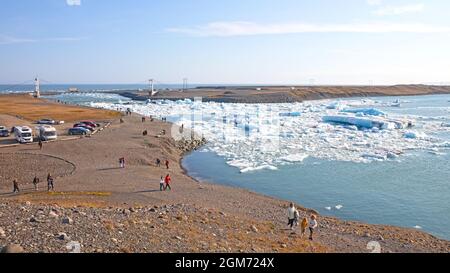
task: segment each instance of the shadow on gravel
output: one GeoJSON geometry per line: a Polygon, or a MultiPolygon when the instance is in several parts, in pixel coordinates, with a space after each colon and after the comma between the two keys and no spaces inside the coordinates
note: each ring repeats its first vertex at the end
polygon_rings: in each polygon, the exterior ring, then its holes
{"type": "Polygon", "coordinates": [[[146,191],[142,191],[134,192],[135,194],[144,193],[161,192],[159,191],[161,190],[150,190],[146,191]]]}
{"type": "Polygon", "coordinates": [[[97,169],[97,171],[107,171],[114,170],[123,169],[119,167],[113,167],[111,168],[107,168],[97,169]]]}

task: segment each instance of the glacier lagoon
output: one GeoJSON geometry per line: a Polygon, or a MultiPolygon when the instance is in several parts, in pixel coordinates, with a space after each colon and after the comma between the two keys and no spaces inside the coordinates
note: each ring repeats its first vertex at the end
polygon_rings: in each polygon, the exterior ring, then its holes
{"type": "MultiPolygon", "coordinates": [[[[406,97],[363,98],[314,101],[289,104],[237,104],[203,103],[199,101],[156,101],[147,103],[133,102],[115,95],[102,98],[103,94],[91,94],[86,98],[82,95],[57,98],[65,101],[109,109],[126,108],[143,115],[158,117],[166,117],[171,121],[191,129],[208,139],[209,143],[204,148],[185,157],[183,164],[190,174],[197,179],[246,188],[253,191],[296,202],[325,214],[349,220],[355,220],[377,224],[387,224],[420,229],[450,240],[450,180],[449,154],[450,146],[450,96],[445,95],[406,97]],[[381,122],[388,125],[377,128],[368,128],[347,124],[325,122],[323,117],[335,115],[381,122]],[[405,125],[396,129],[395,121],[405,125]]],[[[174,128],[174,137],[179,137],[178,129],[174,128]]]]}

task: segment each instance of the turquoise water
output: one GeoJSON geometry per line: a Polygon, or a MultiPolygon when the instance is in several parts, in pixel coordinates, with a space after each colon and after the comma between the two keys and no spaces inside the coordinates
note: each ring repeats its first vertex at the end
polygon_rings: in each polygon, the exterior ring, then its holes
{"type": "MultiPolygon", "coordinates": [[[[359,221],[376,224],[385,224],[420,229],[450,241],[450,149],[444,148],[437,152],[429,149],[408,151],[396,160],[378,161],[367,163],[346,162],[327,159],[318,159],[311,155],[305,160],[294,164],[280,165],[277,170],[264,170],[242,173],[238,168],[227,165],[227,159],[205,149],[193,153],[184,158],[183,163],[190,175],[198,179],[246,189],[290,201],[294,201],[306,207],[315,209],[324,215],[334,216],[342,219],[359,221]]],[[[450,124],[450,95],[371,98],[376,101],[392,102],[398,99],[402,101],[402,107],[392,107],[379,105],[379,109],[387,113],[413,117],[421,121],[416,127],[419,131],[421,126],[429,122],[450,124]]],[[[120,96],[91,93],[93,94],[59,96],[54,98],[73,103],[78,103],[87,105],[91,102],[108,102],[113,109],[116,103],[133,103],[120,96]]],[[[445,141],[450,141],[450,130],[434,132],[425,127],[428,135],[439,138],[445,141]]],[[[170,112],[168,119],[175,122],[179,118],[176,112],[170,112]]],[[[142,112],[149,107],[167,107],[141,104],[142,112]]]]}
{"type": "Polygon", "coordinates": [[[449,169],[450,155],[437,156],[426,154],[415,154],[399,162],[375,162],[367,164],[318,160],[312,158],[306,159],[302,165],[290,165],[280,167],[278,171],[263,171],[252,173],[241,174],[238,169],[228,166],[223,158],[209,152],[195,152],[185,158],[182,163],[192,177],[205,181],[211,181],[230,186],[246,188],[252,191],[296,202],[306,207],[315,209],[324,215],[334,216],[348,220],[354,220],[377,224],[386,224],[413,228],[419,225],[424,230],[442,238],[450,239],[450,204],[449,200],[450,194],[449,169]],[[339,210],[334,207],[339,205],[344,206],[339,210]],[[325,207],[332,207],[331,212],[325,207]]]}
{"type": "MultiPolygon", "coordinates": [[[[424,151],[411,152],[397,161],[372,162],[368,164],[348,162],[321,160],[310,157],[300,164],[282,166],[276,171],[266,170],[250,173],[240,173],[238,169],[227,165],[225,159],[211,152],[197,151],[184,158],[183,164],[191,176],[204,181],[211,181],[230,186],[245,188],[255,192],[297,202],[306,207],[315,209],[324,215],[333,216],[343,219],[361,221],[374,224],[384,224],[421,229],[438,237],[450,240],[450,153],[437,155],[424,151]]],[[[425,117],[440,119],[444,122],[450,121],[450,96],[422,96],[399,98],[409,102],[398,108],[381,108],[382,110],[407,115],[419,115],[425,117]]],[[[450,140],[450,134],[441,134],[434,135],[450,140]]],[[[387,97],[375,100],[392,101],[398,99],[387,97]]]]}

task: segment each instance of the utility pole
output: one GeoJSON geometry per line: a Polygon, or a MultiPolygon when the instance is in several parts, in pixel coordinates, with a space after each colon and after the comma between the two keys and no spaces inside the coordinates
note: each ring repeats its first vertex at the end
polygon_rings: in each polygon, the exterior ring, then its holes
{"type": "Polygon", "coordinates": [[[35,80],[35,88],[34,97],[36,98],[40,98],[40,82],[38,77],[36,77],[35,80]]]}
{"type": "Polygon", "coordinates": [[[183,80],[183,92],[187,91],[188,87],[188,80],[189,79],[185,78],[183,80]]]}

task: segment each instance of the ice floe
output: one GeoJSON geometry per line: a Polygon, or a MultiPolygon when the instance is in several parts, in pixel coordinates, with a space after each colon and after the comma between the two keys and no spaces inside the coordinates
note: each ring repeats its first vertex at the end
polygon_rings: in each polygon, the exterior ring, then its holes
{"type": "Polygon", "coordinates": [[[242,173],[266,170],[276,170],[282,165],[300,164],[307,158],[368,163],[376,161],[396,160],[411,151],[431,151],[441,153],[450,148],[449,138],[441,139],[442,133],[449,136],[450,128],[442,124],[450,124],[450,117],[442,110],[442,118],[392,113],[388,109],[392,103],[363,99],[336,100],[329,100],[282,104],[234,104],[194,101],[190,100],[174,101],[165,100],[130,103],[91,103],[90,106],[109,109],[130,109],[136,113],[157,118],[165,117],[179,125],[194,129],[198,135],[203,136],[209,141],[205,149],[224,158],[229,165],[238,168],[242,173]]]}

